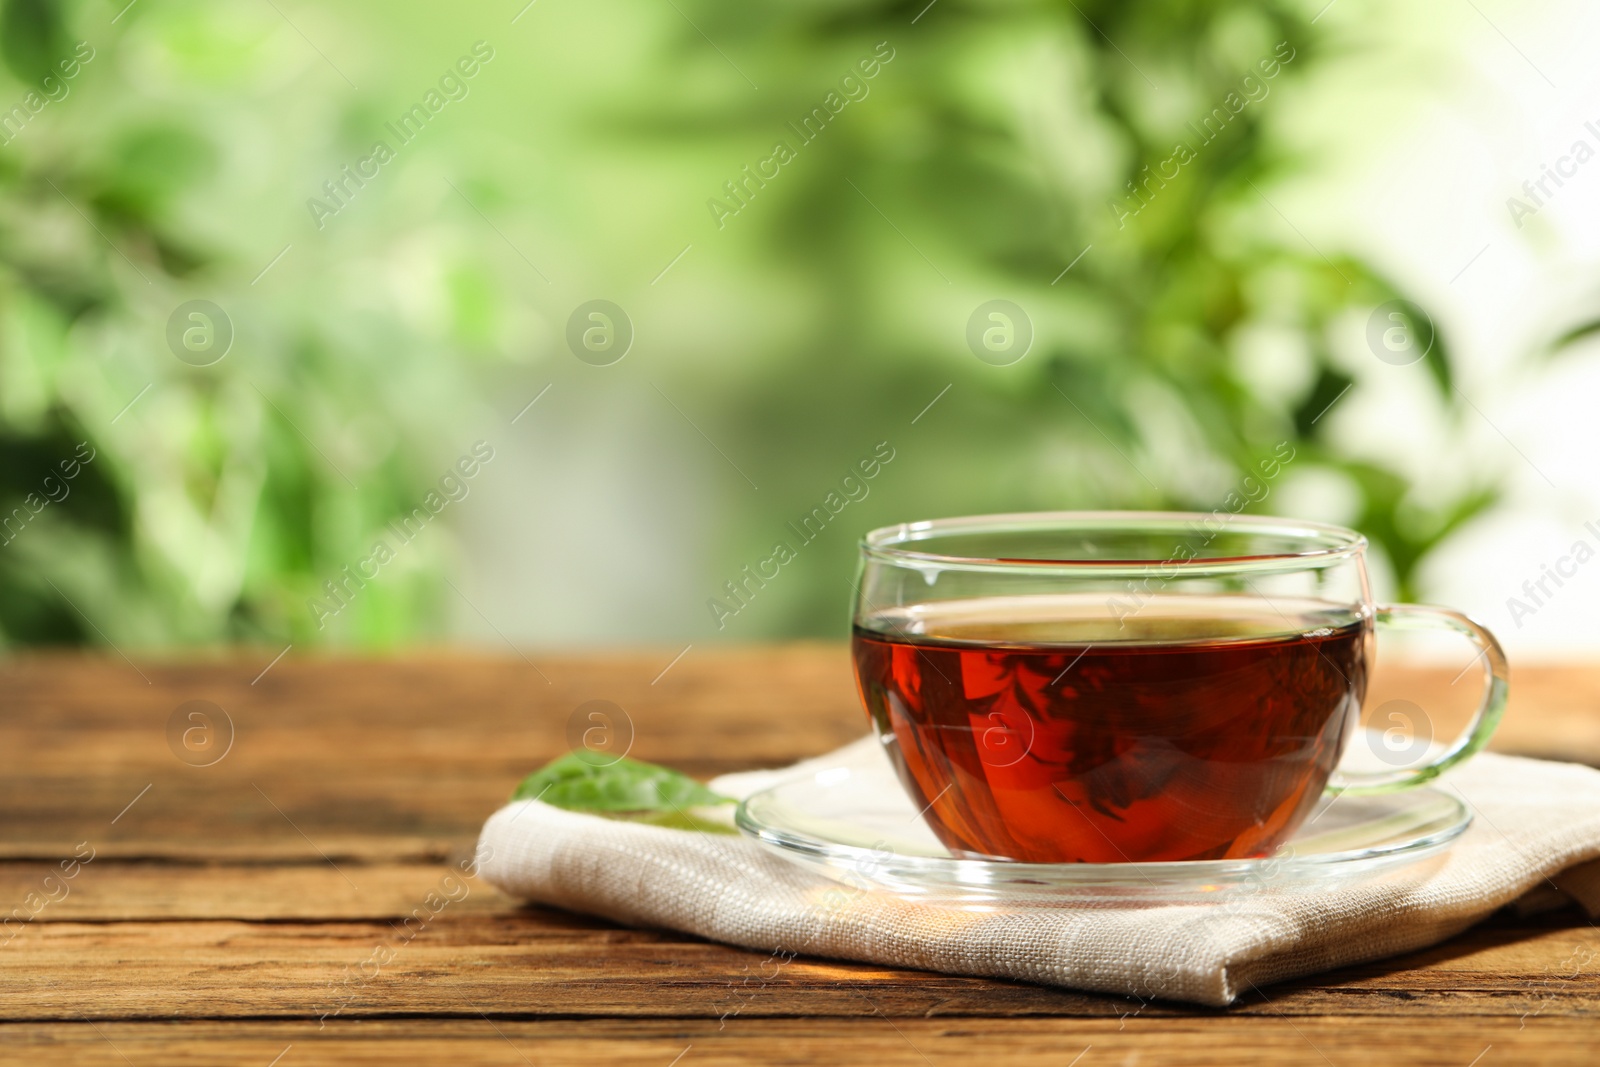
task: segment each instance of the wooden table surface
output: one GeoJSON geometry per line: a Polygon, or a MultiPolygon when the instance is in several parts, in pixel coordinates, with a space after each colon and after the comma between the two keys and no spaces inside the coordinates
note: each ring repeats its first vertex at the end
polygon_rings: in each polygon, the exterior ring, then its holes
{"type": "MultiPolygon", "coordinates": [[[[185,663],[51,654],[0,661],[0,911],[14,917],[0,929],[0,1060],[120,1065],[183,1063],[294,1067],[315,1062],[494,1064],[620,1062],[656,1067],[839,1060],[920,1063],[1020,1060],[1054,1065],[1303,1063],[1316,1065],[1594,1063],[1600,995],[1600,933],[1574,909],[1520,920],[1502,915],[1430,951],[1288,983],[1224,1011],[800,957],[770,981],[745,984],[766,956],[663,931],[640,931],[507,899],[483,883],[467,881],[402,948],[395,927],[441,887],[448,865],[468,857],[480,826],[524,774],[567,749],[568,717],[584,700],[609,699],[627,712],[637,734],[632,754],[702,776],[796,760],[852,739],[865,729],[841,646],[805,645],[773,649],[693,650],[653,683],[675,652],[496,659],[441,653],[362,661],[286,657],[257,678],[272,653],[185,663]],[[234,727],[231,748],[209,767],[168,739],[177,709],[194,699],[220,706],[234,727]]],[[[1600,764],[1600,667],[1521,668],[1499,749],[1600,764]]],[[[1379,692],[1442,708],[1452,698],[1448,671],[1384,671],[1379,692]]]]}

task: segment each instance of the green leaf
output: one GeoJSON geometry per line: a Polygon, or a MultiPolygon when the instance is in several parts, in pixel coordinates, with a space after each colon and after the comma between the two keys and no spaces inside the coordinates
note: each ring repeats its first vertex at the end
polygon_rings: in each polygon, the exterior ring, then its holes
{"type": "Polygon", "coordinates": [[[1323,365],[1313,387],[1302,404],[1293,413],[1296,432],[1300,438],[1309,440],[1313,435],[1315,424],[1354,383],[1354,379],[1341,371],[1323,365]]]}
{"type": "Polygon", "coordinates": [[[1544,355],[1549,356],[1563,353],[1577,343],[1591,337],[1600,332],[1600,319],[1588,321],[1567,330],[1551,342],[1544,355]]]}
{"type": "Polygon", "coordinates": [[[511,799],[536,799],[567,810],[609,813],[638,812],[673,814],[688,819],[686,808],[734,803],[733,799],[719,795],[693,779],[669,768],[625,758],[603,764],[598,756],[570,752],[523,779],[511,799]]]}
{"type": "Polygon", "coordinates": [[[36,86],[47,76],[55,73],[54,63],[70,58],[72,49],[66,35],[60,4],[51,0],[6,0],[0,11],[0,55],[6,66],[19,80],[36,86]]]}

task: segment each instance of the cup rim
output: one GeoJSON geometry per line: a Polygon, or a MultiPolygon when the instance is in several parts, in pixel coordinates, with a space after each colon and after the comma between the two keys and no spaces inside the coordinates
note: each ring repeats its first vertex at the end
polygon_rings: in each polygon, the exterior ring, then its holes
{"type": "Polygon", "coordinates": [[[895,524],[871,530],[860,541],[861,556],[891,563],[959,570],[1077,572],[1107,575],[1156,567],[1176,567],[1190,575],[1245,570],[1275,570],[1325,566],[1339,560],[1361,556],[1368,544],[1366,537],[1353,529],[1307,520],[1226,512],[1136,511],[1101,510],[1024,512],[952,517],[895,524]],[[1129,531],[1175,529],[1198,523],[1215,522],[1220,516],[1227,531],[1303,538],[1309,546],[1306,551],[1232,556],[1206,556],[1126,559],[1048,558],[1019,559],[952,555],[903,547],[950,533],[1004,533],[1030,529],[1067,531],[1101,528],[1129,531]]]}

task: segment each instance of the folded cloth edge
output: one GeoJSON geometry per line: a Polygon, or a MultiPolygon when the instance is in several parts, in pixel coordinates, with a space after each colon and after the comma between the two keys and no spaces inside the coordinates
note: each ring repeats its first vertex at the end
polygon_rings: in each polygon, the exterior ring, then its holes
{"type": "MultiPolygon", "coordinates": [[[[565,811],[534,801],[516,801],[489,817],[480,839],[481,876],[512,895],[633,925],[674,929],[789,958],[798,953],[979,976],[1006,977],[1099,992],[1183,1000],[1223,1007],[1254,988],[1320,971],[1367,962],[1426,947],[1460,932],[1534,887],[1559,885],[1593,914],[1600,899],[1588,861],[1600,857],[1600,810],[1539,850],[1538,860],[1499,878],[1490,894],[1449,893],[1423,907],[1402,890],[1378,888],[1343,915],[1337,937],[1316,936],[1319,913],[1316,899],[1236,914],[1247,928],[1230,931],[1229,951],[1209,964],[1176,966],[1166,975],[1149,974],[1148,959],[1102,961],[1099,966],[1064,962],[1073,945],[1049,944],[1048,922],[1033,922],[1020,943],[1045,947],[1006,958],[985,950],[1018,942],[996,929],[976,949],[957,938],[921,939],[903,909],[929,907],[881,893],[851,895],[849,889],[787,862],[747,839],[685,832],[565,811]],[[770,897],[772,910],[756,912],[748,902],[770,897]],[[845,903],[823,908],[831,892],[845,903]]],[[[874,744],[870,737],[841,750],[782,769],[726,776],[712,783],[731,795],[744,795],[784,777],[823,767],[860,745],[874,744]]],[[[1532,764],[1582,778],[1587,791],[1600,798],[1600,774],[1580,766],[1482,755],[1481,766],[1532,764]]],[[[1070,938],[1101,946],[1112,935],[1092,922],[1077,922],[1070,938]]],[[[1531,860],[1505,839],[1519,859],[1531,860]]]]}

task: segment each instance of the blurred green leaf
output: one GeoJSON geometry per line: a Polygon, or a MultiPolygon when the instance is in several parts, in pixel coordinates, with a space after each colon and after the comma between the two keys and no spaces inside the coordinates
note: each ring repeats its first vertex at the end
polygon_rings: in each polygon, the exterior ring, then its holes
{"type": "MultiPolygon", "coordinates": [[[[709,592],[738,570],[885,438],[900,456],[739,626],[738,638],[838,635],[855,534],[871,525],[943,514],[1072,507],[1214,507],[1276,442],[1289,439],[1359,489],[1360,523],[1409,589],[1425,554],[1496,499],[1493,486],[1471,485],[1417,517],[1418,490],[1400,464],[1374,463],[1317,417],[1355,381],[1342,325],[1404,292],[1330,243],[1326,260],[1276,211],[1277,191],[1312,165],[1283,133],[1292,92],[1312,82],[1331,45],[1298,0],[1009,1],[1005,3],[777,0],[768,5],[588,6],[562,14],[565,42],[538,64],[513,66],[509,41],[413,147],[360,183],[345,175],[442,65],[437,7],[417,2],[318,9],[317,56],[269,8],[249,15],[226,5],[142,5],[107,31],[105,6],[81,0],[2,0],[0,57],[28,85],[70,52],[71,26],[89,26],[101,59],[0,151],[0,514],[20,505],[49,464],[83,437],[102,453],[77,490],[0,551],[0,641],[387,645],[442,636],[455,598],[440,579],[466,555],[442,520],[339,602],[328,591],[434,484],[461,446],[453,413],[532,394],[571,367],[560,331],[578,296],[612,295],[639,316],[639,350],[611,381],[643,364],[706,437],[753,474],[761,493],[715,499],[711,541],[692,552],[709,592]],[[167,350],[167,317],[196,296],[215,301],[233,319],[235,350],[213,368],[188,367],[167,350]],[[993,298],[1015,301],[1033,320],[1033,349],[1011,366],[981,364],[964,342],[967,316],[993,298]],[[1202,143],[1193,130],[1250,75],[1266,88],[1202,143]],[[793,132],[849,76],[861,90],[811,139],[793,132]],[[783,138],[797,155],[764,185],[743,177],[783,138]],[[305,205],[344,182],[339,212],[317,226],[305,205]],[[706,205],[747,180],[739,212],[717,224],[706,205]],[[1196,157],[1155,180],[1180,139],[1196,144],[1196,157]],[[869,79],[856,78],[864,58],[893,52],[869,79]],[[593,47],[613,49],[616,61],[594,68],[593,47]],[[89,628],[49,582],[96,620],[89,628]]],[[[1450,351],[1436,342],[1427,369],[1439,409],[1459,416],[1450,351]]],[[[563,509],[532,501],[520,517],[567,523],[563,509]]],[[[506,17],[487,3],[471,19],[506,17]]]]}
{"type": "Polygon", "coordinates": [[[1582,323],[1560,334],[1545,350],[1545,354],[1551,356],[1564,354],[1579,343],[1600,333],[1600,319],[1594,319],[1582,323]]]}
{"type": "Polygon", "coordinates": [[[120,139],[105,168],[98,203],[103,211],[147,224],[158,221],[160,214],[171,202],[215,170],[216,150],[194,131],[170,124],[158,124],[131,131],[120,139]]]}
{"type": "Polygon", "coordinates": [[[0,57],[17,79],[37,88],[46,76],[55,73],[55,64],[71,54],[71,46],[63,21],[64,5],[58,0],[4,0],[0,13],[0,57]]]}
{"type": "Polygon", "coordinates": [[[581,753],[568,753],[523,779],[511,799],[536,799],[567,810],[616,813],[643,812],[680,815],[690,807],[729,804],[735,801],[715,793],[693,779],[671,769],[623,757],[607,764],[581,753]]]}

